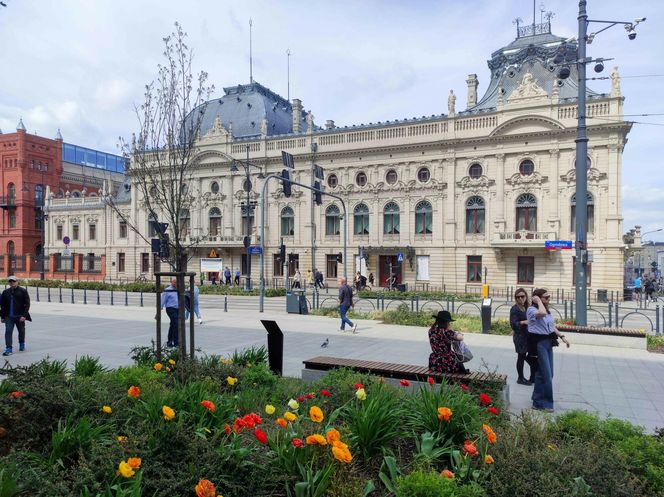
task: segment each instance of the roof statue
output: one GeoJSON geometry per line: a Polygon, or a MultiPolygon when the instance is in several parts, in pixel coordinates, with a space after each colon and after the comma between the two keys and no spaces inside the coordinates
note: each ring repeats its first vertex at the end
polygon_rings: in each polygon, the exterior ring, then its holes
{"type": "Polygon", "coordinates": [[[611,83],[611,90],[610,97],[621,97],[620,76],[618,70],[618,66],[614,66],[612,71],[610,75],[611,83]]]}
{"type": "Polygon", "coordinates": [[[511,103],[516,101],[548,96],[547,92],[538,85],[536,80],[530,72],[528,72],[523,75],[520,85],[513,91],[507,101],[511,103]]]}
{"type": "Polygon", "coordinates": [[[20,118],[18,123],[17,126],[16,130],[19,131],[26,131],[26,128],[22,120],[22,118],[20,118]]]}
{"type": "Polygon", "coordinates": [[[455,107],[456,97],[453,92],[453,90],[450,90],[450,94],[448,97],[448,113],[449,117],[454,117],[455,115],[455,107]]]}
{"type": "Polygon", "coordinates": [[[309,111],[306,116],[307,127],[309,131],[313,131],[314,123],[314,117],[312,111],[309,111]]]}
{"type": "Polygon", "coordinates": [[[268,133],[268,122],[267,117],[264,117],[261,122],[260,129],[261,135],[264,137],[266,137],[268,133]]]}

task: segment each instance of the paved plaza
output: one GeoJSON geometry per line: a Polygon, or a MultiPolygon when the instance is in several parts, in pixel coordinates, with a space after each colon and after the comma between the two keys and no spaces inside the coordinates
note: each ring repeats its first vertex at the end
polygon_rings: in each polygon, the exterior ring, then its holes
{"type": "MultiPolygon", "coordinates": [[[[327,317],[291,315],[272,309],[263,314],[247,309],[223,311],[222,307],[212,308],[202,306],[204,324],[196,327],[196,346],[205,353],[227,355],[237,349],[266,344],[266,334],[259,319],[275,319],[285,334],[284,375],[300,377],[303,360],[319,355],[376,360],[412,364],[426,364],[430,350],[425,328],[388,325],[373,321],[359,320],[359,335],[343,334],[338,331],[338,320],[327,317]],[[324,350],[320,346],[328,337],[330,346],[324,350]]],[[[554,392],[557,412],[572,409],[582,409],[625,419],[644,426],[649,430],[664,426],[664,356],[637,349],[574,344],[574,336],[570,335],[572,348],[555,348],[554,392]]],[[[86,305],[34,302],[31,311],[34,321],[27,326],[27,351],[8,357],[9,364],[29,364],[47,356],[72,362],[77,356],[88,355],[99,356],[106,366],[131,365],[130,348],[139,345],[149,345],[154,336],[154,307],[146,302],[147,307],[127,306],[86,305]]],[[[476,356],[470,364],[470,369],[482,369],[482,361],[490,370],[508,374],[511,400],[510,410],[515,413],[529,407],[532,388],[516,384],[515,355],[511,337],[475,334],[466,334],[466,340],[476,356]]],[[[168,320],[163,312],[162,336],[166,336],[168,320]]]]}

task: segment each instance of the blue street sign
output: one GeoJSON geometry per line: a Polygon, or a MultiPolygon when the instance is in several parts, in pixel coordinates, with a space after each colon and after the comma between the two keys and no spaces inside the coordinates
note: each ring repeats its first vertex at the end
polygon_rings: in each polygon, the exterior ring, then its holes
{"type": "Polygon", "coordinates": [[[65,236],[62,241],[63,241],[64,244],[67,245],[70,243],[70,238],[67,236],[65,236]]]}
{"type": "Polygon", "coordinates": [[[404,254],[402,252],[398,252],[397,255],[397,261],[399,262],[403,262],[404,258],[404,254]]]}
{"type": "Polygon", "coordinates": [[[249,254],[252,255],[260,255],[262,252],[262,247],[260,246],[250,246],[249,249],[249,254]]]}
{"type": "Polygon", "coordinates": [[[573,248],[573,242],[570,240],[549,240],[545,242],[545,249],[552,250],[568,250],[573,248]]]}

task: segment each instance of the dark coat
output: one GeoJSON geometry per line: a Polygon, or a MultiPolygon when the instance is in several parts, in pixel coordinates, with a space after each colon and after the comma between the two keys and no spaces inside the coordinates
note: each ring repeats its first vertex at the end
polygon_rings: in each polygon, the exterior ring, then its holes
{"type": "Polygon", "coordinates": [[[10,310],[10,300],[13,293],[14,303],[14,309],[15,315],[25,317],[25,320],[32,321],[29,311],[30,307],[30,298],[26,289],[22,287],[18,286],[13,289],[11,288],[5,289],[0,297],[0,318],[5,319],[9,316],[10,310]]]}

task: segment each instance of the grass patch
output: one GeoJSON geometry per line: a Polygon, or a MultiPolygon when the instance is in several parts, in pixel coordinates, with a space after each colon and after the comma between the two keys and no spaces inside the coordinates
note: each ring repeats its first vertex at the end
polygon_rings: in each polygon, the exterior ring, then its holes
{"type": "Polygon", "coordinates": [[[647,335],[647,349],[649,352],[658,353],[664,354],[664,336],[647,335]]]}

